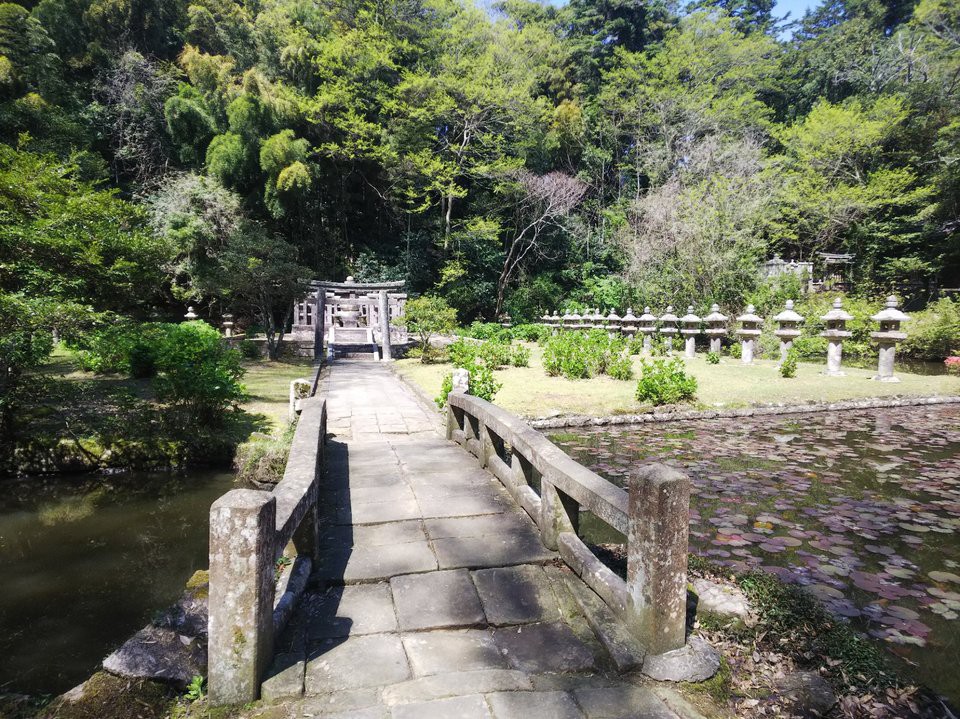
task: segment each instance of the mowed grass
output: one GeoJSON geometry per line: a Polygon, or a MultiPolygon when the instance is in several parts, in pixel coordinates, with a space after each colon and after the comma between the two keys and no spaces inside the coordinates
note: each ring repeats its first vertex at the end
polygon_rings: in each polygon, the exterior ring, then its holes
{"type": "MultiPolygon", "coordinates": [[[[797,404],[892,396],[960,395],[960,377],[946,375],[926,376],[897,371],[900,383],[882,383],[870,379],[877,373],[873,370],[845,368],[845,377],[828,377],[823,374],[825,363],[799,363],[796,378],[781,378],[775,360],[760,360],[748,367],[737,360],[725,357],[719,365],[709,365],[701,354],[694,359],[685,361],[688,369],[699,381],[695,406],[702,408],[737,407],[766,404],[797,404]]],[[[494,399],[495,404],[526,418],[572,415],[604,416],[649,411],[651,407],[635,401],[636,378],[640,375],[640,357],[634,357],[635,379],[628,381],[615,380],[605,376],[576,380],[547,376],[542,367],[542,352],[538,345],[530,345],[532,352],[529,368],[506,368],[495,372],[495,378],[504,385],[494,399]]],[[[438,396],[444,375],[451,370],[451,364],[424,364],[417,360],[400,360],[396,364],[400,374],[423,389],[431,397],[438,396]]]]}
{"type": "MultiPolygon", "coordinates": [[[[308,358],[285,358],[279,361],[255,360],[243,360],[243,366],[247,371],[241,380],[248,394],[248,400],[241,405],[245,411],[254,415],[261,414],[267,419],[273,429],[280,429],[286,426],[288,408],[289,382],[300,377],[310,379],[313,375],[313,360],[308,358]]],[[[67,381],[82,381],[95,388],[100,386],[105,394],[117,390],[124,389],[143,399],[153,399],[152,385],[149,380],[131,379],[122,375],[104,374],[98,375],[80,369],[73,354],[63,347],[57,347],[41,371],[48,376],[55,376],[67,381]]]]}

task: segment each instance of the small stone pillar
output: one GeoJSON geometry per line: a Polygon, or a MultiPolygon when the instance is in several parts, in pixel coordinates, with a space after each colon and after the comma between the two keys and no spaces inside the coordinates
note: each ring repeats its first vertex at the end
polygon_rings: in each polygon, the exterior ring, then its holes
{"type": "Polygon", "coordinates": [[[852,332],[846,330],[846,322],[853,319],[852,315],[842,309],[842,301],[839,297],[834,300],[832,309],[820,318],[826,323],[826,329],[820,335],[828,340],[827,357],[827,368],[825,374],[829,376],[843,376],[846,374],[841,370],[842,354],[842,345],[843,339],[852,336],[852,332]]]}
{"type": "Polygon", "coordinates": [[[660,333],[664,338],[664,343],[666,347],[666,355],[672,355],[673,349],[673,339],[678,332],[677,324],[678,318],[674,313],[672,305],[668,305],[665,314],[658,319],[661,322],[660,333]]]}
{"type": "Polygon", "coordinates": [[[638,318],[632,313],[632,308],[628,308],[627,312],[621,319],[621,330],[624,335],[632,339],[638,331],[638,318]]]}
{"type": "Polygon", "coordinates": [[[693,313],[694,308],[691,304],[687,309],[687,314],[680,318],[682,326],[680,333],[685,337],[685,357],[691,359],[695,357],[695,341],[696,335],[700,333],[700,325],[701,319],[693,313]]]}
{"type": "Polygon", "coordinates": [[[392,351],[390,329],[389,308],[387,290],[379,290],[378,299],[378,311],[380,323],[380,329],[382,337],[381,341],[382,345],[381,360],[388,361],[392,360],[392,351]]]}
{"type": "Polygon", "coordinates": [[[263,675],[273,658],[273,606],[275,586],[275,565],[276,499],[270,492],[239,489],[228,492],[213,503],[210,512],[209,565],[208,670],[209,701],[214,705],[246,703],[258,699],[263,675]]]}
{"type": "Polygon", "coordinates": [[[323,347],[325,336],[326,300],[326,290],[318,287],[313,321],[314,325],[314,359],[320,359],[324,357],[323,347]]]}
{"type": "Polygon", "coordinates": [[[643,335],[643,351],[648,354],[652,352],[652,337],[656,330],[655,324],[658,319],[651,312],[650,307],[645,307],[643,313],[639,318],[639,330],[643,335]]]}
{"type": "Polygon", "coordinates": [[[225,337],[230,339],[233,335],[233,326],[234,328],[233,315],[231,314],[224,314],[223,317],[223,321],[222,325],[225,337]]]}
{"type": "Polygon", "coordinates": [[[627,557],[627,588],[630,599],[630,621],[633,632],[643,643],[649,654],[658,655],[683,647],[685,643],[690,481],[686,474],[661,464],[650,464],[640,468],[630,479],[627,557]]]}
{"type": "Polygon", "coordinates": [[[778,329],[773,333],[780,339],[780,363],[782,364],[786,359],[795,339],[801,335],[799,324],[805,319],[794,310],[794,304],[793,300],[787,300],[785,306],[784,310],[773,318],[779,325],[778,329]]]}
{"type": "Polygon", "coordinates": [[[898,309],[896,296],[888,296],[884,309],[872,316],[871,320],[879,322],[880,328],[878,332],[872,332],[871,337],[879,344],[878,374],[872,379],[883,382],[900,382],[898,378],[894,376],[895,348],[898,343],[906,339],[906,334],[900,328],[901,323],[910,319],[908,315],[898,309]]]}
{"type": "Polygon", "coordinates": [[[709,351],[719,355],[721,351],[722,339],[727,332],[726,324],[728,317],[722,314],[718,304],[714,303],[710,308],[710,312],[703,320],[708,324],[705,332],[709,338],[710,347],[709,351]]]}
{"type": "Polygon", "coordinates": [[[188,321],[196,320],[199,317],[195,314],[193,306],[188,306],[187,312],[184,317],[188,321]]]}
{"type": "Polygon", "coordinates": [[[467,394],[469,389],[469,371],[463,368],[457,368],[453,370],[452,377],[452,387],[451,392],[465,394],[467,394]]]}
{"type": "Polygon", "coordinates": [[[616,313],[614,309],[610,309],[606,318],[605,323],[610,337],[614,337],[622,332],[622,318],[616,313]]]}
{"type": "Polygon", "coordinates": [[[736,331],[741,340],[741,360],[743,364],[752,364],[754,355],[755,344],[756,338],[760,336],[761,332],[760,326],[763,319],[755,314],[755,307],[751,304],[747,308],[745,313],[737,318],[737,321],[741,323],[741,328],[736,331]]]}

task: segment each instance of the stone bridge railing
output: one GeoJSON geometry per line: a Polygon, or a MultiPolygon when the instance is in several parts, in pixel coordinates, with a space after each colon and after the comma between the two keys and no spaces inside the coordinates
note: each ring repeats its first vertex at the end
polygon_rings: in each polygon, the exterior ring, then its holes
{"type": "Polygon", "coordinates": [[[539,527],[544,545],[559,552],[565,562],[629,628],[651,656],[681,648],[685,645],[689,500],[689,479],[685,474],[663,465],[651,464],[640,467],[632,475],[629,491],[619,488],[573,460],[549,440],[515,416],[479,398],[453,391],[448,398],[447,437],[462,445],[498,478],[539,527]],[[580,507],[627,537],[627,577],[625,581],[603,564],[577,535],[580,507]]]}
{"type": "Polygon", "coordinates": [[[302,589],[318,550],[318,503],[319,482],[323,468],[326,427],[326,402],[324,398],[312,397],[299,400],[302,412],[295,432],[283,478],[271,492],[242,489],[231,490],[212,504],[210,515],[210,562],[208,644],[208,684],[210,701],[214,704],[243,703],[258,698],[262,678],[272,659],[274,635],[281,630],[292,612],[293,597],[302,589]],[[292,540],[298,559],[278,588],[276,573],[277,562],[292,540]]]}

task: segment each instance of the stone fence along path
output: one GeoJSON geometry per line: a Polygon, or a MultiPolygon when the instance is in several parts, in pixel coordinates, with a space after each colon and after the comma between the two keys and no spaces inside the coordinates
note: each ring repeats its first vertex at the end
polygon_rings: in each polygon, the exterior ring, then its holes
{"type": "Polygon", "coordinates": [[[502,485],[462,447],[442,437],[439,417],[378,362],[336,361],[325,375],[319,390],[327,399],[327,473],[319,489],[319,552],[308,587],[290,621],[275,642],[275,658],[262,685],[263,717],[341,717],[549,719],[690,716],[691,710],[675,692],[620,673],[633,645],[596,596],[542,544],[538,528],[502,485]]]}

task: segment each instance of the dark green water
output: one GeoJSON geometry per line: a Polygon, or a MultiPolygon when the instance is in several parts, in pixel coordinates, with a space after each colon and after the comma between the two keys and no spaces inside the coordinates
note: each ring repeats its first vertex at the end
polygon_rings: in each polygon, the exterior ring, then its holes
{"type": "Polygon", "coordinates": [[[183,476],[137,474],[103,478],[31,478],[0,483],[0,690],[53,695],[70,689],[95,671],[103,658],[148,621],[154,613],[175,601],[194,570],[207,568],[209,505],[233,485],[230,473],[202,471],[183,476]]]}

